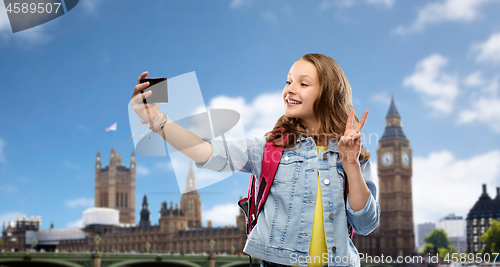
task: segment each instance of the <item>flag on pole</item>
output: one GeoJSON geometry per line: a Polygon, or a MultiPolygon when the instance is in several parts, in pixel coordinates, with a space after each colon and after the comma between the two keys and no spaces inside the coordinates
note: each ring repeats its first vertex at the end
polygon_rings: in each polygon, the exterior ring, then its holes
{"type": "Polygon", "coordinates": [[[105,129],[106,131],[107,132],[112,131],[116,131],[117,129],[117,123],[115,122],[114,124],[110,126],[105,129]]]}

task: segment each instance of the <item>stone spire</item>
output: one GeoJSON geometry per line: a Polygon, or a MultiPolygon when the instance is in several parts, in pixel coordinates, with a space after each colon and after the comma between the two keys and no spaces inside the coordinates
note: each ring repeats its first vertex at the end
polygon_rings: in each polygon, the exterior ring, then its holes
{"type": "Polygon", "coordinates": [[[196,183],[195,178],[192,161],[190,161],[190,163],[188,173],[186,177],[186,180],[185,193],[189,192],[197,190],[196,189],[196,183]]]}
{"type": "Polygon", "coordinates": [[[150,214],[148,206],[148,203],[146,195],[144,195],[141,212],[140,213],[140,219],[139,226],[142,227],[148,227],[151,225],[150,218],[150,214]]]}
{"type": "Polygon", "coordinates": [[[391,96],[391,103],[388,112],[386,116],[386,125],[384,133],[380,141],[399,139],[397,140],[403,140],[407,141],[408,140],[405,135],[402,129],[402,125],[401,118],[395,104],[394,98],[395,97],[391,96]]]}

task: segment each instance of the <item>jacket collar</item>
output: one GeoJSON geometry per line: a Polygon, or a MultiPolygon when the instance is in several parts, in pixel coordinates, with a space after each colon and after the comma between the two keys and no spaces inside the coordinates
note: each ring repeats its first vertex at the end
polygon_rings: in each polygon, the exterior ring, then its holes
{"type": "MultiPolygon", "coordinates": [[[[329,143],[326,151],[329,152],[338,152],[338,143],[331,140],[329,140],[329,143]]],[[[301,135],[300,138],[301,142],[302,140],[302,145],[306,145],[309,142],[314,143],[314,141],[312,137],[307,137],[307,138],[301,135]]]]}

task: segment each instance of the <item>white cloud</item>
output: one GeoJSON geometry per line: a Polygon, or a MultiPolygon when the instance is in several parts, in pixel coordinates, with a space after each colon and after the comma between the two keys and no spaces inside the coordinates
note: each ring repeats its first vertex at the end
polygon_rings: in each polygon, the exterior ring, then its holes
{"type": "Polygon", "coordinates": [[[426,105],[427,105],[438,111],[445,113],[450,113],[453,109],[455,99],[459,92],[458,81],[457,77],[448,74],[443,72],[442,69],[449,61],[440,54],[433,54],[424,59],[416,65],[416,71],[410,76],[405,78],[403,84],[407,87],[412,87],[419,93],[420,93],[426,105]]]}
{"type": "MultiPolygon", "coordinates": [[[[482,188],[481,184],[487,184],[491,192],[500,182],[500,151],[496,150],[480,155],[465,159],[457,159],[450,151],[445,150],[437,152],[433,152],[427,157],[413,157],[413,175],[412,179],[414,220],[416,224],[430,221],[438,223],[439,219],[450,213],[454,213],[465,217],[474,204],[482,193],[482,188]],[[437,200],[440,205],[435,205],[437,200]]],[[[495,197],[495,194],[491,195],[489,197],[495,197]]]]}
{"type": "Polygon", "coordinates": [[[478,53],[476,60],[478,62],[482,62],[489,61],[495,63],[500,63],[500,32],[491,35],[488,40],[481,43],[477,43],[472,45],[471,50],[478,53]]]}
{"type": "Polygon", "coordinates": [[[148,168],[142,165],[138,164],[136,166],[136,174],[140,176],[148,176],[150,172],[148,168]]]}
{"type": "Polygon", "coordinates": [[[216,227],[217,226],[236,225],[236,217],[239,213],[239,208],[237,204],[233,203],[229,203],[227,204],[215,205],[212,209],[206,211],[202,211],[202,217],[205,222],[208,220],[212,220],[212,226],[216,227]]]}
{"type": "Polygon", "coordinates": [[[482,73],[479,71],[475,71],[475,72],[469,75],[466,79],[464,83],[468,86],[480,86],[485,84],[485,81],[483,77],[482,78],[482,73]]]}
{"type": "Polygon", "coordinates": [[[8,225],[8,222],[15,221],[18,216],[21,217],[22,215],[22,213],[20,212],[9,212],[1,214],[0,215],[0,221],[3,225],[4,221],[6,226],[8,225]]]}
{"type": "Polygon", "coordinates": [[[418,10],[417,19],[409,26],[400,26],[395,29],[395,32],[399,34],[404,34],[412,32],[419,32],[429,25],[449,21],[472,21],[479,17],[479,8],[487,3],[494,2],[494,0],[443,0],[445,1],[432,2],[428,3],[422,8],[418,10]]]}
{"type": "Polygon", "coordinates": [[[280,116],[284,114],[284,108],[281,91],[280,93],[264,93],[256,97],[252,102],[247,104],[244,98],[240,97],[236,98],[232,98],[224,96],[219,96],[212,99],[209,106],[210,109],[221,108],[231,109],[240,113],[242,123],[245,129],[246,138],[261,137],[267,132],[271,130],[280,116]]]}
{"type": "Polygon", "coordinates": [[[93,207],[94,205],[94,199],[88,198],[77,198],[79,199],[69,200],[65,201],[65,205],[68,207],[72,208],[79,207],[93,207]]]}
{"type": "Polygon", "coordinates": [[[373,95],[369,98],[370,100],[370,101],[378,103],[383,106],[389,106],[390,104],[391,98],[389,94],[385,92],[378,92],[378,93],[371,94],[373,95]]]}
{"type": "Polygon", "coordinates": [[[458,124],[466,124],[476,122],[480,122],[485,124],[489,126],[493,130],[498,133],[500,133],[500,98],[492,98],[482,97],[476,100],[471,108],[461,111],[458,118],[458,124]]]}
{"type": "Polygon", "coordinates": [[[78,220],[71,222],[67,224],[67,228],[83,227],[84,226],[83,223],[83,219],[78,219],[78,220]]]}
{"type": "Polygon", "coordinates": [[[1,137],[0,139],[0,162],[5,163],[6,163],[6,160],[4,150],[6,143],[1,137]]]}
{"type": "Polygon", "coordinates": [[[262,14],[263,18],[272,23],[276,23],[278,20],[277,16],[273,13],[269,11],[267,11],[262,14]]]}
{"type": "Polygon", "coordinates": [[[478,86],[482,85],[481,90],[470,95],[469,98],[471,105],[470,107],[461,111],[458,116],[457,120],[458,124],[468,124],[478,122],[486,125],[496,132],[500,134],[500,99],[498,96],[500,75],[495,76],[491,81],[487,82],[481,77],[479,72],[476,72],[468,77],[466,81],[466,84],[478,86]]]}

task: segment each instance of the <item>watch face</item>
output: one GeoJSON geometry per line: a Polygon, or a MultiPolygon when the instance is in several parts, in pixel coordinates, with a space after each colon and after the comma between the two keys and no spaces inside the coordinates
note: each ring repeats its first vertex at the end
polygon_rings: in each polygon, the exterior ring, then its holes
{"type": "Polygon", "coordinates": [[[407,167],[409,164],[410,159],[408,154],[405,152],[403,152],[402,157],[402,162],[405,167],[407,167]]]}
{"type": "Polygon", "coordinates": [[[387,152],[383,154],[381,160],[383,165],[386,166],[386,167],[391,165],[393,161],[393,155],[389,152],[387,152]]]}

